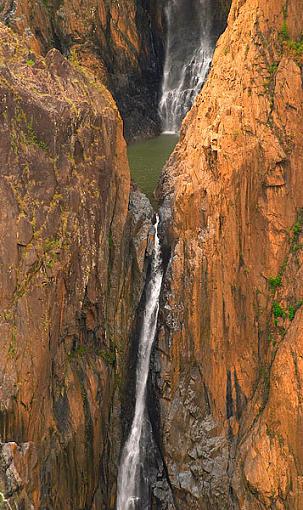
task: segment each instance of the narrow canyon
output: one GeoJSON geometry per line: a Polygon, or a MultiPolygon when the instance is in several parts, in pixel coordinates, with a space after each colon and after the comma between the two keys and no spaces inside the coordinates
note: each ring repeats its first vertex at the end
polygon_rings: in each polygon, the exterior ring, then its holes
{"type": "Polygon", "coordinates": [[[303,0],[20,0],[0,0],[0,510],[303,510],[303,169],[303,0]]]}

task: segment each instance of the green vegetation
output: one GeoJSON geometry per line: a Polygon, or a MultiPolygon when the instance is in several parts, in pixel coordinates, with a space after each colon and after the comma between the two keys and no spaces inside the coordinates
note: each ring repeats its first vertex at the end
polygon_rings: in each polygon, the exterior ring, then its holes
{"type": "Polygon", "coordinates": [[[111,249],[114,247],[114,243],[112,234],[111,230],[110,230],[108,238],[109,246],[110,250],[111,249]]]}
{"type": "Polygon", "coordinates": [[[78,70],[82,71],[83,73],[83,68],[79,61],[78,55],[76,49],[74,48],[72,48],[68,56],[68,59],[71,64],[78,70]]]}
{"type": "Polygon", "coordinates": [[[114,349],[110,349],[112,350],[101,350],[100,355],[105,363],[109,366],[112,367],[114,367],[116,363],[116,353],[114,349]]]}
{"type": "Polygon", "coordinates": [[[288,310],[288,316],[291,321],[294,319],[295,315],[295,313],[296,311],[294,306],[290,306],[288,310]]]}
{"type": "Polygon", "coordinates": [[[266,432],[268,437],[272,440],[274,439],[275,435],[275,434],[267,425],[266,432]]]}
{"type": "Polygon", "coordinates": [[[289,306],[288,311],[288,317],[291,321],[294,320],[296,313],[302,306],[303,304],[303,300],[302,300],[298,302],[294,305],[295,306],[291,305],[289,306]]]}
{"type": "Polygon", "coordinates": [[[17,155],[19,151],[19,144],[34,145],[45,151],[49,150],[48,149],[47,144],[40,139],[39,138],[33,127],[33,119],[28,119],[25,113],[20,107],[16,107],[14,119],[14,128],[12,132],[11,139],[12,148],[17,155]]]}
{"type": "Polygon", "coordinates": [[[265,365],[261,365],[259,368],[259,377],[260,379],[263,383],[263,396],[262,394],[263,405],[263,409],[268,400],[270,388],[270,371],[269,367],[265,365]]]}
{"type": "MultiPolygon", "coordinates": [[[[303,245],[299,243],[299,239],[303,229],[303,209],[299,209],[296,222],[291,229],[290,248],[290,253],[296,253],[299,249],[303,248],[303,245]]],[[[281,267],[279,272],[277,276],[268,278],[268,283],[270,288],[274,293],[278,288],[282,287],[282,279],[286,269],[289,259],[288,255],[281,267]]],[[[281,317],[283,315],[277,315],[279,309],[275,301],[273,304],[273,310],[275,318],[281,317]]],[[[292,317],[292,312],[290,312],[289,316],[292,317]]],[[[300,303],[299,308],[301,305],[301,300],[300,303]]]]}
{"type": "Polygon", "coordinates": [[[281,39],[285,41],[289,40],[289,35],[287,26],[287,22],[286,18],[284,18],[282,28],[280,33],[281,39]]]}
{"type": "Polygon", "coordinates": [[[51,252],[52,251],[56,252],[60,251],[61,247],[61,240],[56,238],[47,238],[44,242],[44,252],[47,253],[51,252]]]}
{"type": "Polygon", "coordinates": [[[84,357],[87,352],[87,346],[86,346],[82,344],[80,345],[79,345],[71,351],[68,355],[69,360],[78,359],[84,357]]]}
{"type": "Polygon", "coordinates": [[[303,32],[298,40],[294,40],[290,37],[287,24],[287,6],[285,6],[283,10],[283,22],[282,27],[280,33],[280,39],[284,49],[291,52],[295,58],[300,60],[303,55],[303,32]]]}
{"type": "Polygon", "coordinates": [[[47,144],[38,138],[37,134],[36,133],[33,128],[32,121],[30,121],[27,125],[27,142],[30,144],[35,145],[41,149],[45,151],[49,150],[48,149],[47,144]]]}
{"type": "MultiPolygon", "coordinates": [[[[279,324],[279,319],[293,321],[295,317],[296,313],[303,304],[303,299],[294,303],[294,299],[289,299],[288,297],[285,310],[282,306],[281,303],[275,300],[272,305],[272,316],[274,329],[269,326],[268,342],[275,346],[276,344],[275,337],[275,333],[283,337],[286,333],[286,329],[284,325],[279,324]]],[[[268,283],[271,290],[274,294],[282,285],[282,280],[291,254],[296,254],[297,251],[303,247],[299,242],[300,235],[302,234],[303,224],[303,210],[299,209],[296,222],[290,230],[290,252],[280,269],[279,274],[275,277],[268,278],[268,283]]]]}
{"type": "Polygon", "coordinates": [[[51,269],[58,260],[58,256],[60,251],[62,247],[62,240],[57,238],[47,238],[43,243],[43,249],[44,255],[43,260],[44,266],[50,269],[51,269]]]}
{"type": "Polygon", "coordinates": [[[287,315],[285,311],[278,302],[274,301],[273,304],[273,314],[275,319],[281,318],[285,319],[287,315]]]}
{"type": "Polygon", "coordinates": [[[292,39],[288,40],[287,44],[289,49],[293,50],[297,55],[299,57],[303,55],[303,37],[302,35],[298,41],[290,40],[292,39]]]}
{"type": "Polygon", "coordinates": [[[303,214],[301,209],[298,215],[297,221],[293,227],[292,230],[292,234],[291,249],[292,253],[294,253],[298,251],[298,250],[302,248],[302,244],[299,243],[299,238],[302,232],[303,224],[303,214]]]}
{"type": "Polygon", "coordinates": [[[268,278],[268,282],[270,287],[272,291],[274,291],[279,287],[281,287],[282,283],[282,274],[279,273],[279,275],[275,277],[272,277],[268,278]]]}
{"type": "Polygon", "coordinates": [[[15,329],[13,330],[11,341],[9,345],[8,352],[8,353],[11,358],[15,359],[17,354],[17,347],[16,334],[15,329]]]}
{"type": "Polygon", "coordinates": [[[273,62],[267,66],[267,71],[268,69],[269,76],[265,81],[265,86],[266,92],[270,94],[271,100],[271,109],[272,109],[274,105],[273,100],[274,102],[274,92],[275,80],[275,76],[277,72],[279,64],[279,62],[273,62]]]}
{"type": "Polygon", "coordinates": [[[36,63],[35,62],[33,59],[28,59],[26,62],[27,65],[31,67],[32,66],[36,63]]]}
{"type": "Polygon", "coordinates": [[[279,65],[278,62],[273,62],[275,63],[270,64],[267,69],[271,76],[275,74],[277,72],[278,66],[279,65]]]}

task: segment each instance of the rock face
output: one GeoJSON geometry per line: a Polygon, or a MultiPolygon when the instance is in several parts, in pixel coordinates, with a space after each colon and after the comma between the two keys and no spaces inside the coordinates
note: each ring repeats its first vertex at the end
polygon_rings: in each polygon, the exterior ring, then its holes
{"type": "Polygon", "coordinates": [[[55,47],[76,64],[86,67],[111,90],[116,100],[125,123],[125,132],[127,139],[145,136],[150,136],[159,131],[158,104],[158,95],[162,76],[164,28],[163,0],[145,1],[90,0],[85,2],[78,0],[39,0],[35,2],[28,0],[4,0],[2,11],[0,15],[1,19],[18,33],[24,34],[28,45],[36,52],[45,55],[51,48],[55,47]]]}
{"type": "MultiPolygon", "coordinates": [[[[144,283],[153,209],[137,189],[131,189],[121,117],[106,84],[114,94],[125,119],[128,137],[157,130],[156,102],[161,62],[163,25],[161,3],[52,1],[4,1],[0,17],[23,37],[23,42],[7,28],[0,25],[0,269],[0,507],[4,498],[20,509],[79,510],[115,509],[116,464],[121,442],[120,403],[128,353],[128,341],[144,283]]],[[[180,140],[163,174],[159,190],[166,271],[162,300],[158,345],[154,355],[152,381],[159,405],[148,398],[157,446],[161,448],[163,479],[153,473],[155,507],[172,508],[166,496],[172,490],[175,508],[194,510],[301,510],[303,481],[302,419],[303,383],[302,349],[303,345],[302,247],[303,243],[302,49],[299,42],[302,28],[301,0],[233,0],[226,31],[220,39],[208,81],[184,123],[180,140]]]]}
{"type": "Polygon", "coordinates": [[[36,508],[68,510],[110,507],[108,452],[113,402],[117,402],[129,332],[144,284],[145,264],[144,257],[153,211],[136,190],[130,191],[130,178],[120,115],[110,93],[89,74],[84,74],[65,59],[58,50],[52,49],[44,58],[35,56],[9,29],[0,25],[0,201],[1,205],[0,226],[0,340],[1,344],[0,377],[0,494],[22,509],[36,508]]]}
{"type": "Polygon", "coordinates": [[[302,505],[302,386],[303,370],[301,357],[303,336],[302,287],[303,163],[302,129],[303,101],[301,68],[302,54],[298,43],[302,27],[302,6],[299,0],[285,3],[280,0],[233,0],[227,30],[219,40],[209,78],[183,125],[180,140],[163,173],[158,195],[162,200],[163,237],[168,264],[162,301],[162,314],[154,372],[159,400],[160,431],[163,453],[177,508],[197,509],[299,509],[302,505]]]}

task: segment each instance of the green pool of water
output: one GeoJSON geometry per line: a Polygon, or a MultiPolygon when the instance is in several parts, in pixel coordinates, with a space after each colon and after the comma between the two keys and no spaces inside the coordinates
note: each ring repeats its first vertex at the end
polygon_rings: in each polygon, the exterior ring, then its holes
{"type": "Polygon", "coordinates": [[[177,135],[167,135],[163,134],[155,138],[148,140],[132,143],[128,148],[128,157],[133,180],[148,197],[154,206],[155,205],[155,201],[153,197],[153,193],[157,185],[160,175],[162,169],[169,156],[173,150],[178,140],[177,135]]]}

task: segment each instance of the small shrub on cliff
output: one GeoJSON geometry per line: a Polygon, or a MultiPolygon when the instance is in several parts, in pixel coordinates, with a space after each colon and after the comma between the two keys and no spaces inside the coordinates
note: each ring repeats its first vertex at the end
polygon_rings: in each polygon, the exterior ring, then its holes
{"type": "Polygon", "coordinates": [[[279,276],[273,277],[268,278],[268,282],[270,287],[272,291],[274,291],[279,287],[281,287],[282,283],[282,278],[281,274],[277,275],[279,276]]]}
{"type": "Polygon", "coordinates": [[[100,355],[107,366],[114,367],[116,363],[116,352],[113,350],[102,350],[100,353],[100,355]]]}
{"type": "Polygon", "coordinates": [[[19,107],[16,107],[15,112],[13,127],[12,134],[13,132],[12,141],[12,148],[14,152],[18,153],[20,143],[26,145],[34,145],[45,151],[48,151],[48,147],[46,143],[39,139],[39,138],[33,127],[33,119],[29,119],[25,112],[19,107]]]}
{"type": "Polygon", "coordinates": [[[280,34],[281,39],[284,41],[285,41],[289,40],[289,35],[287,26],[287,22],[286,18],[284,18],[282,28],[280,34]]]}
{"type": "Polygon", "coordinates": [[[301,236],[303,226],[303,222],[302,211],[299,211],[297,222],[295,224],[292,229],[291,252],[292,251],[293,253],[299,250],[302,246],[299,242],[300,234],[301,236]]]}
{"type": "Polygon", "coordinates": [[[31,121],[27,126],[27,140],[29,144],[35,145],[39,147],[41,149],[45,151],[49,150],[48,149],[47,144],[38,138],[38,137],[34,130],[31,121]]]}
{"type": "Polygon", "coordinates": [[[288,316],[291,321],[294,319],[296,311],[294,306],[290,306],[288,312],[288,316]]]}
{"type": "Polygon", "coordinates": [[[283,21],[282,28],[280,33],[280,37],[284,40],[285,40],[289,39],[289,36],[287,24],[288,8],[287,1],[285,5],[283,8],[283,21]]]}
{"type": "Polygon", "coordinates": [[[299,301],[293,306],[289,306],[288,313],[288,317],[291,321],[294,320],[296,313],[303,304],[303,301],[299,301]]]}
{"type": "Polygon", "coordinates": [[[301,36],[300,40],[296,41],[292,40],[290,40],[287,42],[288,48],[294,51],[297,55],[298,56],[302,56],[303,54],[303,36],[301,36]]]}
{"type": "Polygon", "coordinates": [[[274,301],[273,306],[273,314],[275,319],[281,318],[285,319],[286,317],[286,313],[278,302],[274,301]]]}
{"type": "Polygon", "coordinates": [[[277,71],[278,67],[278,63],[276,62],[273,63],[268,66],[268,70],[271,76],[275,74],[277,71]]]}
{"type": "Polygon", "coordinates": [[[297,41],[291,39],[289,33],[287,25],[287,8],[285,8],[283,12],[284,16],[282,28],[279,35],[284,51],[289,53],[299,64],[302,63],[303,51],[303,33],[297,41]]]}

